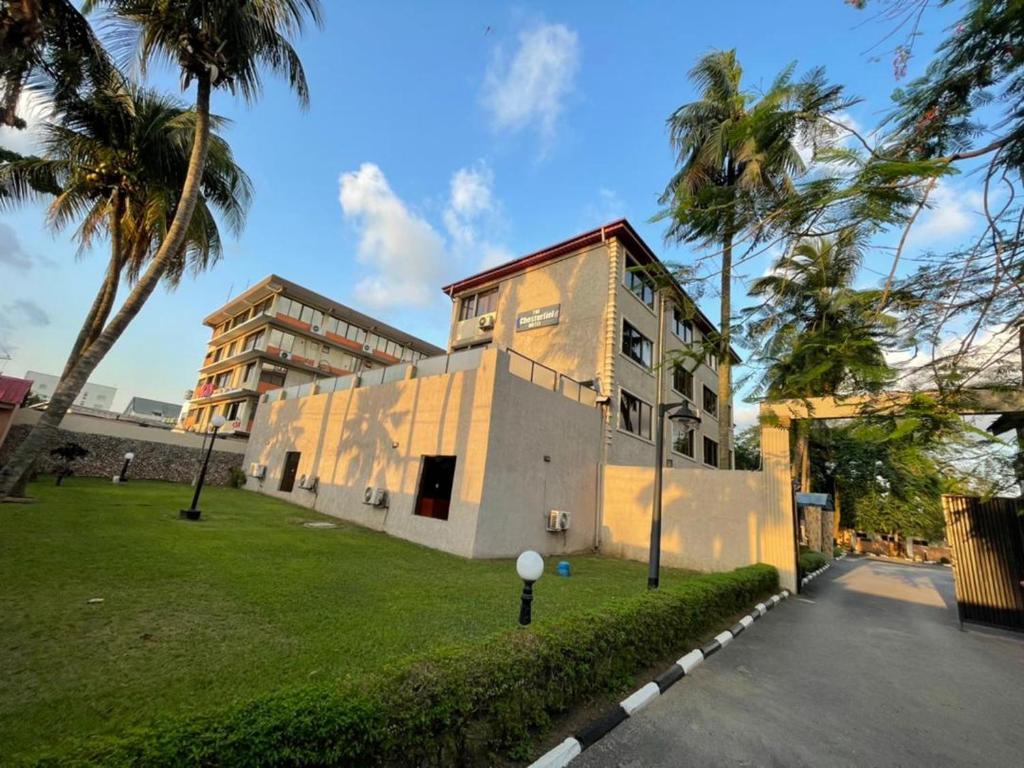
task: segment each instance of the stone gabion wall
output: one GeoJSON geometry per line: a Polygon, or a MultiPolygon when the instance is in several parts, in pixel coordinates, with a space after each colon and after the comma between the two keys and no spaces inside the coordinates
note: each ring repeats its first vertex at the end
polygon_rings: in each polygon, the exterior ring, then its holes
{"type": "MultiPolygon", "coordinates": [[[[89,455],[74,462],[73,468],[75,475],[110,478],[120,473],[126,452],[133,452],[135,456],[128,473],[129,479],[147,479],[186,483],[192,483],[198,471],[202,457],[200,437],[196,435],[196,444],[194,448],[120,437],[60,430],[55,446],[73,441],[89,451],[89,455]]],[[[219,451],[215,449],[211,455],[206,482],[215,485],[229,485],[232,467],[241,469],[244,455],[219,451]]],[[[26,425],[14,425],[0,449],[0,466],[4,463],[7,457],[25,438],[30,428],[26,425]]],[[[62,461],[45,451],[37,460],[35,469],[41,473],[54,473],[62,461]]]]}

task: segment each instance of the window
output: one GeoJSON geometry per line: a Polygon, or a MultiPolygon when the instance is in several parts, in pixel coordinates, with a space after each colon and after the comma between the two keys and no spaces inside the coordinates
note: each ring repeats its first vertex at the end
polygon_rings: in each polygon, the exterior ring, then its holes
{"type": "Polygon", "coordinates": [[[620,429],[647,439],[651,438],[651,406],[628,392],[621,390],[620,397],[620,429]]]}
{"type": "Polygon", "coordinates": [[[718,356],[712,353],[709,353],[706,358],[706,363],[711,370],[717,371],[719,367],[719,363],[718,356]]]}
{"type": "Polygon", "coordinates": [[[224,416],[227,421],[233,421],[237,419],[242,401],[235,401],[225,405],[224,412],[224,416]]]}
{"type": "Polygon", "coordinates": [[[498,291],[496,287],[475,295],[464,297],[461,302],[459,319],[464,320],[486,314],[496,311],[498,291]]]}
{"type": "Polygon", "coordinates": [[[705,436],[703,439],[703,463],[709,466],[718,467],[718,443],[710,438],[705,436]]]}
{"type": "Polygon", "coordinates": [[[218,362],[222,357],[223,347],[219,347],[213,352],[213,357],[211,362],[218,362]]]}
{"type": "Polygon", "coordinates": [[[626,269],[624,281],[627,288],[650,308],[654,309],[654,284],[650,277],[644,272],[637,261],[627,253],[626,260],[626,269]]]}
{"type": "Polygon", "coordinates": [[[268,346],[275,347],[280,350],[291,352],[295,341],[295,336],[291,334],[275,329],[270,332],[268,340],[268,346]]]}
{"type": "Polygon", "coordinates": [[[252,373],[255,368],[256,363],[250,363],[245,367],[244,371],[241,384],[247,386],[252,386],[252,373]]]}
{"type": "Polygon", "coordinates": [[[366,337],[366,332],[354,325],[349,324],[347,328],[346,338],[361,344],[363,343],[366,337]]]}
{"type": "Polygon", "coordinates": [[[276,366],[264,364],[261,370],[259,379],[259,383],[264,384],[269,384],[273,387],[283,387],[285,383],[286,373],[286,369],[276,366]]]}
{"type": "Polygon", "coordinates": [[[303,305],[299,302],[290,299],[287,315],[295,319],[299,319],[303,309],[303,305]]]}
{"type": "Polygon", "coordinates": [[[214,381],[215,388],[219,389],[228,387],[230,385],[233,371],[229,370],[219,374],[214,381]]]}
{"type": "Polygon", "coordinates": [[[262,330],[256,333],[251,334],[245,338],[242,348],[243,352],[254,350],[263,340],[265,332],[262,330]]]}
{"type": "Polygon", "coordinates": [[[674,334],[685,343],[692,343],[693,339],[693,323],[685,318],[681,309],[677,307],[673,311],[672,329],[674,334]]]}
{"type": "Polygon", "coordinates": [[[717,418],[718,412],[718,395],[705,385],[703,387],[703,410],[717,418]]]}
{"type": "Polygon", "coordinates": [[[252,311],[252,316],[255,317],[261,314],[268,313],[271,307],[273,297],[269,297],[256,305],[252,311]]]}
{"type": "Polygon", "coordinates": [[[692,459],[695,455],[695,429],[672,423],[673,435],[672,450],[677,453],[684,455],[692,459]]]}
{"type": "Polygon", "coordinates": [[[651,341],[644,336],[629,323],[624,320],[622,339],[622,353],[645,367],[650,368],[652,364],[653,346],[651,341]]]}
{"type": "Polygon", "coordinates": [[[672,386],[675,391],[688,399],[693,400],[693,377],[692,373],[684,368],[682,364],[676,364],[673,369],[672,378],[672,386]]]}
{"type": "Polygon", "coordinates": [[[227,349],[225,353],[225,357],[230,357],[234,355],[236,346],[238,342],[237,340],[231,342],[227,347],[227,349]]]}
{"type": "Polygon", "coordinates": [[[420,479],[414,515],[441,520],[448,520],[456,463],[456,456],[423,456],[422,461],[420,479]]]}

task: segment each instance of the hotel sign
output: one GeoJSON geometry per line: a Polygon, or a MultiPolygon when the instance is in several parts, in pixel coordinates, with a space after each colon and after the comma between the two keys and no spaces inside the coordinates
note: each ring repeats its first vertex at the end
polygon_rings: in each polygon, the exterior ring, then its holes
{"type": "Polygon", "coordinates": [[[516,332],[530,330],[542,327],[558,325],[560,316],[560,304],[556,304],[531,310],[517,315],[516,322],[516,332]]]}

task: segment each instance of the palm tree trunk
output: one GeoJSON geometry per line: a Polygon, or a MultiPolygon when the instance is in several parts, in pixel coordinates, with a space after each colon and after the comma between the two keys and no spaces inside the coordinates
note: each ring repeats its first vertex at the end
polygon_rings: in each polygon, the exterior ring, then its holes
{"type": "Polygon", "coordinates": [[[730,231],[723,240],[721,280],[721,306],[718,353],[718,387],[719,405],[718,442],[719,446],[718,459],[718,469],[730,469],[732,421],[732,393],[730,348],[731,344],[731,284],[733,237],[730,231]]]}
{"type": "Polygon", "coordinates": [[[198,82],[196,105],[196,128],[188,171],[174,218],[152,262],[131,291],[121,308],[103,331],[85,351],[69,373],[58,385],[41,419],[13,453],[7,463],[0,471],[0,497],[8,495],[19,478],[27,472],[38,455],[56,437],[59,424],[91,374],[141,309],[161,279],[170,261],[182,247],[199,195],[209,142],[210,126],[210,78],[204,75],[198,82]]]}
{"type": "Polygon", "coordinates": [[[85,349],[96,337],[105,324],[116,293],[123,263],[121,221],[124,204],[119,192],[115,192],[113,208],[111,214],[111,256],[104,279],[70,352],[61,376],[62,381],[69,374],[85,349]]]}

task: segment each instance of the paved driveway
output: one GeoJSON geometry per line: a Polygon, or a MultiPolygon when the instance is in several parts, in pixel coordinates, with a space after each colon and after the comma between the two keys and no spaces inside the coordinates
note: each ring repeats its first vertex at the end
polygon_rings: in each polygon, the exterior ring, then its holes
{"type": "Polygon", "coordinates": [[[952,573],[948,568],[908,566],[853,558],[841,561],[809,585],[804,594],[789,599],[695,671],[574,761],[573,768],[652,768],[658,766],[956,766],[1024,765],[1024,636],[970,627],[962,633],[957,623],[952,573]]]}

